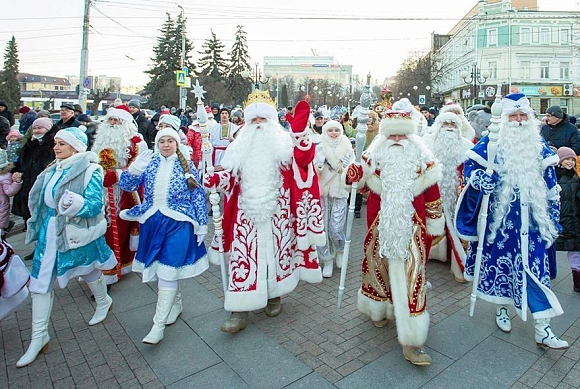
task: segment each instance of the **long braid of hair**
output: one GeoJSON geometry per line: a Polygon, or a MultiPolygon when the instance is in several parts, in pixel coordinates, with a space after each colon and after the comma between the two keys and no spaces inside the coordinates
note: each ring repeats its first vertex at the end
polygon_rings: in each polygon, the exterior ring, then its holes
{"type": "MultiPolygon", "coordinates": [[[[176,152],[182,167],[186,175],[192,175],[192,172],[189,165],[186,160],[184,156],[180,150],[178,145],[176,152]]],[[[198,187],[198,184],[193,177],[194,176],[191,176],[187,178],[187,183],[190,190],[198,187]]]]}

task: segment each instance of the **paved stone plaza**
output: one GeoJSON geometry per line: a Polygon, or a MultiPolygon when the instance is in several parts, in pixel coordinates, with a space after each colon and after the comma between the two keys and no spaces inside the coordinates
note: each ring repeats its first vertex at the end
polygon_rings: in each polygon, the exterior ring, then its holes
{"type": "MultiPolygon", "coordinates": [[[[339,273],[335,270],[333,277],[315,285],[302,284],[291,294],[282,299],[283,311],[278,317],[268,318],[263,311],[252,312],[248,329],[234,335],[222,333],[219,327],[228,314],[224,311],[219,268],[214,267],[199,277],[181,282],[181,289],[184,299],[184,312],[176,323],[166,329],[164,341],[155,346],[140,343],[151,327],[156,301],[156,284],[142,284],[139,275],[131,274],[112,288],[113,310],[104,323],[89,327],[87,323],[94,311],[87,285],[72,281],[66,290],[57,290],[49,333],[51,337],[49,354],[40,356],[29,367],[18,369],[14,365],[29,344],[31,322],[30,299],[15,313],[0,322],[0,388],[62,388],[66,387],[139,388],[420,388],[580,388],[580,294],[573,292],[570,270],[564,255],[559,255],[559,276],[554,282],[554,289],[565,311],[564,315],[553,320],[553,329],[572,345],[567,351],[545,351],[535,346],[532,323],[514,319],[512,333],[504,334],[494,324],[495,307],[479,300],[474,318],[468,316],[470,285],[456,283],[449,272],[449,265],[433,261],[428,265],[428,280],[434,285],[428,296],[428,309],[431,315],[431,327],[427,344],[434,363],[426,368],[415,367],[403,359],[394,324],[378,329],[356,310],[356,293],[359,287],[363,237],[365,229],[364,219],[355,219],[345,298],[341,311],[336,308],[339,273]]],[[[23,246],[24,233],[17,233],[7,239],[22,257],[30,253],[34,246],[23,246]]]]}

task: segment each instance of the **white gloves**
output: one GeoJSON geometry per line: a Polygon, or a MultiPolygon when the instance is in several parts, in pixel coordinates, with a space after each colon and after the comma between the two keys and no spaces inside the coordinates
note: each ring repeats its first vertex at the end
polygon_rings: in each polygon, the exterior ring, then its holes
{"type": "Polygon", "coordinates": [[[198,246],[200,246],[204,244],[204,241],[206,234],[197,234],[197,242],[198,246]]]}
{"type": "Polygon", "coordinates": [[[72,205],[74,201],[74,197],[72,193],[67,189],[64,193],[62,197],[61,196],[61,201],[62,205],[64,208],[68,208],[72,205]]]}
{"type": "Polygon", "coordinates": [[[142,152],[136,157],[136,158],[130,166],[130,169],[133,170],[132,173],[135,172],[142,173],[148,165],[152,159],[154,152],[153,150],[147,150],[142,152]]]}
{"type": "Polygon", "coordinates": [[[65,190],[59,201],[58,206],[58,210],[61,215],[68,217],[74,217],[83,207],[85,202],[84,198],[80,195],[75,193],[68,190],[65,190]]]}
{"type": "Polygon", "coordinates": [[[350,164],[352,157],[350,154],[345,154],[341,160],[343,168],[345,168],[350,164]]]}

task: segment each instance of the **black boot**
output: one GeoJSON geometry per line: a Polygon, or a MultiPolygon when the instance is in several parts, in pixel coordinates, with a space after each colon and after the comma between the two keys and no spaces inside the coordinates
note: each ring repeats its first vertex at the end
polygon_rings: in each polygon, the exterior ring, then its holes
{"type": "Polygon", "coordinates": [[[575,292],[579,292],[580,294],[580,270],[572,270],[573,284],[574,285],[573,288],[575,292]]]}

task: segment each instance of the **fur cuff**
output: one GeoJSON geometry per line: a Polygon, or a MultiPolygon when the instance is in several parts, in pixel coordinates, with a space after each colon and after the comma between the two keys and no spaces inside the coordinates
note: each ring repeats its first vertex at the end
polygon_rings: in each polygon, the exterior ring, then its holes
{"type": "Polygon", "coordinates": [[[59,213],[66,217],[72,217],[76,216],[79,211],[84,207],[85,201],[82,196],[72,192],[68,192],[73,196],[73,203],[66,209],[63,205],[62,197],[58,205],[59,213]]]}

